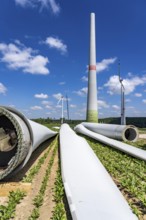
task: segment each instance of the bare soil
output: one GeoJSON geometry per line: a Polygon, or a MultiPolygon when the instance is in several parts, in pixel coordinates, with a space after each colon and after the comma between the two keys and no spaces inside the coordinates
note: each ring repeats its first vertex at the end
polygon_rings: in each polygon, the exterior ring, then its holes
{"type": "Polygon", "coordinates": [[[139,134],[139,138],[142,139],[146,139],[146,134],[139,134]]]}
{"type": "MultiPolygon", "coordinates": [[[[27,195],[21,202],[21,203],[17,205],[16,210],[16,215],[15,220],[27,220],[29,216],[30,216],[32,211],[34,207],[33,202],[33,200],[38,193],[40,189],[41,184],[45,174],[46,169],[51,157],[53,149],[51,149],[48,156],[45,161],[38,173],[33,180],[32,185],[32,189],[27,195]]],[[[54,169],[52,166],[52,170],[54,169]]],[[[40,218],[40,219],[44,220],[41,218],[40,218]]],[[[49,208],[48,209],[49,211],[49,208]]]]}
{"type": "Polygon", "coordinates": [[[44,202],[42,206],[41,205],[40,213],[40,217],[38,219],[40,220],[51,219],[53,209],[55,205],[55,203],[53,201],[53,189],[56,177],[57,177],[58,163],[58,153],[55,157],[53,166],[51,171],[52,171],[49,179],[48,184],[44,198],[44,202]]]}

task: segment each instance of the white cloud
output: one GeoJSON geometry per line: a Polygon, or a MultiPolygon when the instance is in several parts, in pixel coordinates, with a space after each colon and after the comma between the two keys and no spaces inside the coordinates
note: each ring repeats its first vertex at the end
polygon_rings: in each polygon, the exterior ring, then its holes
{"type": "Polygon", "coordinates": [[[76,105],[72,104],[70,104],[71,109],[72,108],[76,108],[76,105]]]}
{"type": "Polygon", "coordinates": [[[76,93],[78,95],[83,97],[87,95],[88,89],[89,88],[85,87],[77,91],[74,91],[74,93],[76,93]]]}
{"type": "Polygon", "coordinates": [[[134,109],[136,107],[132,106],[127,106],[126,109],[134,109]]]}
{"type": "Polygon", "coordinates": [[[46,105],[45,108],[50,109],[52,109],[52,106],[46,105]]]}
{"type": "Polygon", "coordinates": [[[146,99],[143,99],[142,101],[145,105],[146,103],[146,99]]]}
{"type": "Polygon", "coordinates": [[[35,98],[44,99],[48,98],[48,95],[46,94],[40,93],[42,94],[35,94],[34,96],[35,98]]]}
{"type": "Polygon", "coordinates": [[[103,90],[103,87],[98,87],[98,90],[103,90]]]}
{"type": "Polygon", "coordinates": [[[49,101],[45,101],[45,100],[41,102],[43,105],[50,105],[53,104],[49,101]]]}
{"type": "Polygon", "coordinates": [[[143,95],[140,93],[135,93],[136,98],[137,97],[141,97],[143,95]]]}
{"type": "Polygon", "coordinates": [[[48,36],[44,43],[46,44],[51,48],[53,48],[58,50],[63,54],[67,53],[67,45],[63,43],[63,41],[61,39],[53,37],[50,36],[49,38],[48,36]]]}
{"type": "Polygon", "coordinates": [[[42,110],[42,107],[40,106],[33,106],[29,108],[31,108],[31,110],[42,110]]]}
{"type": "Polygon", "coordinates": [[[120,107],[116,105],[112,105],[112,108],[116,110],[119,110],[120,108],[120,107]]]}
{"type": "Polygon", "coordinates": [[[97,103],[98,101],[98,107],[101,108],[109,108],[109,106],[106,102],[102,100],[98,100],[97,103]]]}
{"type": "Polygon", "coordinates": [[[65,85],[67,83],[63,82],[59,82],[59,85],[65,85]]]}
{"type": "Polygon", "coordinates": [[[56,0],[48,0],[49,3],[51,7],[54,14],[58,14],[60,11],[60,6],[54,1],[56,0]]]}
{"type": "Polygon", "coordinates": [[[15,0],[15,3],[21,6],[21,7],[25,7],[30,5],[31,7],[31,0],[15,0]]]}
{"type": "Polygon", "coordinates": [[[80,79],[84,82],[87,82],[88,81],[88,77],[84,76],[80,79]]]}
{"type": "Polygon", "coordinates": [[[32,8],[36,7],[40,7],[40,11],[41,10],[44,8],[49,8],[49,6],[54,14],[58,14],[60,12],[60,8],[59,4],[57,4],[55,0],[15,0],[15,3],[20,6],[23,7],[32,7],[32,8]]]}
{"type": "Polygon", "coordinates": [[[49,62],[48,58],[41,55],[35,55],[36,51],[35,51],[31,48],[26,48],[26,47],[19,44],[18,45],[11,43],[10,44],[0,43],[0,51],[2,54],[2,56],[1,61],[6,63],[10,69],[14,69],[19,70],[17,69],[22,69],[23,72],[25,72],[33,74],[40,74],[44,75],[49,74],[49,71],[47,67],[46,66],[49,62]]]}
{"type": "Polygon", "coordinates": [[[118,58],[114,57],[116,58],[103,59],[101,62],[97,62],[96,67],[97,74],[98,73],[108,69],[110,64],[113,64],[116,60],[118,58]]]}
{"type": "MultiPolygon", "coordinates": [[[[130,79],[126,78],[128,79],[123,79],[123,83],[125,90],[125,94],[129,94],[133,92],[137,86],[146,84],[146,76],[141,77],[141,78],[137,76],[134,77],[130,79]]],[[[112,95],[115,94],[120,94],[121,92],[121,86],[119,82],[119,76],[115,75],[113,76],[111,76],[109,80],[106,84],[103,85],[106,87],[108,87],[108,93],[112,95]]]]}
{"type": "Polygon", "coordinates": [[[7,90],[7,89],[1,82],[0,84],[0,94],[5,94],[7,90]]]}
{"type": "Polygon", "coordinates": [[[60,100],[62,96],[62,94],[60,93],[56,93],[58,94],[53,94],[53,97],[58,100],[60,100]]]}
{"type": "Polygon", "coordinates": [[[125,102],[131,102],[131,99],[125,99],[125,102]]]}
{"type": "Polygon", "coordinates": [[[134,76],[132,75],[134,74],[130,72],[129,71],[127,75],[130,77],[134,76]]]}

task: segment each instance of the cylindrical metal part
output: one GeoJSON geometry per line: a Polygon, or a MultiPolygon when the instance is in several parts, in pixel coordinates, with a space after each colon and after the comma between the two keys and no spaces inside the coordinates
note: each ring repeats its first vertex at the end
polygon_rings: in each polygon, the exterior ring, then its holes
{"type": "Polygon", "coordinates": [[[52,131],[46,127],[37,123],[34,122],[26,118],[25,116],[15,109],[8,107],[0,107],[0,180],[8,176],[14,172],[15,170],[15,172],[23,168],[30,158],[32,153],[41,143],[50,138],[57,134],[55,133],[57,132],[52,131]]]}
{"type": "Polygon", "coordinates": [[[91,123],[83,122],[82,125],[83,125],[88,129],[95,132],[105,136],[111,138],[119,140],[135,142],[138,139],[139,135],[138,129],[135,126],[131,125],[123,125],[109,124],[91,123]]]}
{"type": "Polygon", "coordinates": [[[88,89],[87,106],[87,113],[86,118],[88,122],[96,122],[98,121],[97,104],[97,91],[96,74],[96,44],[95,23],[95,14],[93,13],[91,13],[90,24],[90,55],[89,62],[88,79],[88,89]]]}
{"type": "Polygon", "coordinates": [[[80,133],[90,137],[104,144],[114,148],[127,154],[131,155],[136,158],[141,159],[145,161],[146,161],[146,151],[136,147],[130,145],[117,140],[112,139],[104,136],[104,135],[99,134],[87,129],[82,124],[78,124],[74,129],[77,133],[80,133]]]}

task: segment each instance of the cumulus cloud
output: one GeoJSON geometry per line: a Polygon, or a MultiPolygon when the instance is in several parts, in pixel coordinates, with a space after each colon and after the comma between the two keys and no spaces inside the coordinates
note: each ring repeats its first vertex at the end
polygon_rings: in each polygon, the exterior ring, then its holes
{"type": "Polygon", "coordinates": [[[106,102],[102,100],[98,100],[98,108],[109,108],[109,106],[106,102]]]}
{"type": "Polygon", "coordinates": [[[60,93],[56,93],[58,94],[53,94],[53,97],[58,100],[60,100],[62,96],[62,94],[60,93]]]}
{"type": "Polygon", "coordinates": [[[29,108],[31,108],[31,110],[42,110],[42,107],[40,106],[33,106],[29,108]]]}
{"type": "Polygon", "coordinates": [[[21,6],[22,7],[31,6],[31,0],[15,0],[15,2],[16,4],[21,6]]]}
{"type": "Polygon", "coordinates": [[[48,95],[46,94],[41,93],[39,94],[35,94],[34,97],[36,98],[43,99],[47,99],[48,97],[48,95]]]}
{"type": "Polygon", "coordinates": [[[48,105],[46,105],[45,108],[50,109],[52,109],[52,106],[48,105]]]}
{"type": "Polygon", "coordinates": [[[48,2],[50,5],[54,14],[58,14],[60,12],[60,8],[59,4],[57,4],[55,0],[48,0],[48,2]]]}
{"type": "Polygon", "coordinates": [[[49,71],[47,67],[46,66],[49,61],[48,58],[41,55],[36,55],[36,51],[35,51],[31,48],[26,48],[26,47],[19,44],[17,45],[18,44],[9,43],[11,44],[0,43],[0,51],[2,55],[1,60],[3,62],[7,64],[10,69],[16,69],[14,70],[22,69],[23,72],[25,72],[33,74],[40,74],[44,75],[49,74],[49,71]]]}
{"type": "Polygon", "coordinates": [[[15,3],[20,6],[23,7],[33,7],[31,8],[39,7],[41,11],[44,8],[50,8],[54,14],[58,14],[60,12],[60,8],[59,4],[57,4],[55,0],[15,0],[15,3]]]}
{"type": "Polygon", "coordinates": [[[71,109],[72,108],[76,108],[76,105],[72,104],[70,104],[71,109]]]}
{"type": "Polygon", "coordinates": [[[135,93],[136,98],[137,97],[141,97],[143,95],[140,93],[135,93]]]}
{"type": "Polygon", "coordinates": [[[145,105],[146,103],[146,99],[143,99],[142,101],[145,105]]]}
{"type": "Polygon", "coordinates": [[[49,105],[53,104],[49,101],[44,100],[40,103],[42,104],[45,105],[49,105]]]}
{"type": "Polygon", "coordinates": [[[63,82],[59,82],[59,85],[65,85],[67,83],[63,82]]]}
{"type": "MultiPolygon", "coordinates": [[[[133,92],[137,86],[143,85],[146,84],[146,76],[140,77],[136,76],[134,77],[129,79],[127,78],[128,79],[123,79],[123,83],[125,90],[125,94],[129,94],[133,92]]],[[[109,80],[106,84],[103,85],[108,88],[108,93],[112,95],[115,94],[120,94],[121,90],[121,86],[119,82],[119,76],[116,75],[112,76],[111,76],[109,80]]]]}
{"type": "Polygon", "coordinates": [[[97,62],[96,65],[96,69],[97,73],[101,72],[108,69],[110,64],[116,63],[115,62],[117,58],[115,56],[114,58],[104,59],[100,62],[97,62]]]}
{"type": "Polygon", "coordinates": [[[47,39],[42,43],[44,43],[50,47],[51,48],[53,48],[59,51],[63,54],[67,53],[67,45],[63,43],[63,41],[61,39],[53,37],[49,36],[51,37],[47,37],[47,39]]]}
{"type": "Polygon", "coordinates": [[[125,99],[125,102],[131,102],[131,99],[125,99]]]}
{"type": "Polygon", "coordinates": [[[116,110],[119,110],[120,108],[120,107],[116,105],[112,105],[112,108],[116,110]]]}
{"type": "Polygon", "coordinates": [[[88,89],[89,88],[85,87],[77,91],[74,91],[74,93],[76,93],[78,95],[83,97],[87,95],[88,89]]]}
{"type": "Polygon", "coordinates": [[[84,82],[87,82],[88,81],[88,77],[84,76],[80,79],[84,82]]]}
{"type": "Polygon", "coordinates": [[[7,89],[1,82],[0,84],[0,94],[5,94],[7,90],[7,89]]]}

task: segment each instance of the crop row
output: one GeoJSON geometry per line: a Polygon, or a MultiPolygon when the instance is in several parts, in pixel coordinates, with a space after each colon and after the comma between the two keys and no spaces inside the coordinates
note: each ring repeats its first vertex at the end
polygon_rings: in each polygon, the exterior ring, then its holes
{"type": "Polygon", "coordinates": [[[11,218],[14,218],[15,214],[16,207],[24,197],[26,195],[25,192],[18,190],[14,191],[11,191],[9,194],[8,202],[6,206],[2,205],[0,205],[0,220],[7,220],[11,218]]]}
{"type": "Polygon", "coordinates": [[[30,182],[28,183],[32,182],[32,181],[34,177],[39,171],[41,167],[44,163],[49,154],[50,150],[52,149],[55,144],[56,146],[57,139],[58,141],[58,136],[55,136],[57,137],[53,140],[46,153],[40,158],[35,166],[31,168],[27,176],[23,178],[23,180],[21,181],[26,182],[30,182]]]}
{"type": "Polygon", "coordinates": [[[40,214],[39,215],[39,210],[43,203],[44,199],[44,195],[46,190],[50,175],[52,166],[53,166],[54,159],[58,148],[57,144],[55,147],[55,148],[52,153],[51,158],[49,162],[46,170],[45,175],[42,182],[39,192],[36,196],[33,201],[34,209],[33,209],[31,214],[29,218],[27,219],[30,220],[34,220],[39,218],[40,214]]]}
{"type": "MultiPolygon", "coordinates": [[[[0,220],[7,220],[15,217],[15,213],[17,204],[19,204],[22,199],[26,196],[26,194],[25,192],[20,190],[15,190],[17,191],[12,191],[9,193],[7,205],[0,205],[0,220]]],[[[51,149],[55,146],[57,146],[58,136],[57,136],[53,142],[51,144],[49,148],[45,154],[40,158],[37,164],[37,165],[32,168],[27,176],[23,180],[23,182],[32,182],[32,181],[34,177],[39,171],[41,167],[48,155],[51,149]]],[[[54,150],[56,153],[56,148],[58,147],[55,147],[50,160],[50,164],[54,163],[53,162],[54,154],[54,150]]]]}
{"type": "Polygon", "coordinates": [[[102,163],[111,175],[120,188],[127,199],[134,212],[139,216],[139,218],[146,213],[146,162],[140,160],[132,157],[123,153],[119,151],[103,145],[91,139],[86,137],[90,145],[102,163]]]}
{"type": "Polygon", "coordinates": [[[65,220],[67,219],[64,205],[63,200],[65,195],[64,188],[61,175],[60,166],[57,172],[57,176],[55,182],[54,193],[53,197],[54,197],[55,206],[53,211],[53,215],[51,219],[54,220],[65,220]]]}

